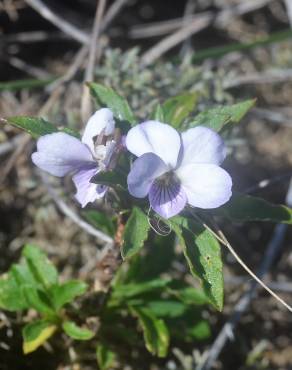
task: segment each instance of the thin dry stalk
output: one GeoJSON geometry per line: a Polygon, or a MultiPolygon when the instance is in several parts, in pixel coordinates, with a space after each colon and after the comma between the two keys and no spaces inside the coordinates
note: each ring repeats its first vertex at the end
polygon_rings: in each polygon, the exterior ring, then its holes
{"type": "Polygon", "coordinates": [[[292,26],[292,1],[290,0],[284,0],[285,2],[286,7],[287,11],[287,15],[289,20],[290,26],[291,28],[292,26]]]}
{"type": "MultiPolygon", "coordinates": [[[[213,22],[216,27],[225,27],[229,22],[230,18],[245,14],[258,9],[268,4],[271,0],[249,0],[232,7],[223,10],[216,15],[210,12],[204,12],[194,17],[193,21],[186,26],[182,26],[182,28],[171,35],[166,37],[152,47],[141,56],[141,65],[146,66],[152,63],[172,48],[191,36],[209,26],[213,22]]],[[[183,18],[181,22],[183,23],[183,18]]]]}
{"type": "MultiPolygon", "coordinates": [[[[173,32],[178,30],[177,29],[181,28],[184,22],[184,18],[175,18],[177,19],[165,20],[167,21],[154,22],[143,24],[136,25],[131,28],[129,32],[129,37],[135,39],[141,39],[160,36],[173,32]]],[[[194,15],[189,17],[189,22],[192,22],[206,13],[205,12],[198,15],[194,15]]]]}
{"type": "Polygon", "coordinates": [[[1,170],[1,174],[0,185],[4,182],[7,176],[10,172],[14,166],[19,157],[23,152],[30,141],[31,139],[30,135],[26,134],[24,134],[21,138],[17,144],[16,150],[14,151],[10,157],[5,165],[5,167],[1,170]]]}
{"type": "MultiPolygon", "coordinates": [[[[287,228],[287,225],[282,224],[278,224],[275,228],[273,235],[268,245],[262,262],[258,271],[259,278],[256,277],[255,281],[251,282],[248,290],[241,298],[235,306],[234,310],[228,321],[224,325],[207,354],[206,360],[195,369],[198,370],[210,370],[219,356],[229,338],[233,338],[233,332],[243,313],[245,312],[255,295],[258,287],[257,282],[267,290],[290,311],[291,311],[291,307],[284,302],[281,298],[277,296],[275,297],[275,293],[268,288],[261,280],[267,273],[280,252],[283,243],[287,228]]],[[[221,243],[228,247],[228,248],[234,256],[233,249],[228,242],[223,233],[219,230],[220,237],[215,233],[214,233],[221,243]]],[[[292,179],[291,181],[286,196],[286,204],[291,206],[292,202],[292,179]]]]}
{"type": "Polygon", "coordinates": [[[88,45],[83,45],[79,50],[73,59],[73,63],[70,65],[65,74],[47,86],[46,91],[50,93],[51,92],[58,88],[62,85],[71,80],[77,72],[80,67],[83,63],[85,59],[88,52],[88,45]]]}
{"type": "Polygon", "coordinates": [[[19,70],[23,71],[27,74],[39,79],[48,79],[52,77],[49,73],[42,69],[38,67],[34,66],[16,57],[7,57],[7,60],[10,65],[19,70]]]}
{"type": "MultiPolygon", "coordinates": [[[[257,286],[256,282],[252,282],[248,290],[241,298],[235,306],[232,314],[229,319],[224,325],[219,334],[213,343],[209,351],[208,350],[206,361],[195,369],[198,370],[208,370],[212,369],[215,362],[219,356],[226,343],[228,339],[233,338],[233,332],[243,313],[245,312],[256,293],[257,286]]],[[[261,278],[267,273],[269,269],[279,252],[283,243],[284,238],[287,227],[287,225],[280,224],[276,226],[273,236],[269,244],[268,244],[266,252],[258,274],[261,278]]]]}
{"type": "Polygon", "coordinates": [[[103,19],[101,25],[101,29],[102,31],[106,29],[112,21],[118,14],[121,10],[129,1],[130,0],[116,0],[108,9],[108,10],[103,19]]]}
{"type": "Polygon", "coordinates": [[[223,83],[223,87],[226,89],[232,88],[244,85],[251,84],[267,84],[278,83],[292,80],[292,69],[273,69],[266,72],[260,73],[256,73],[240,76],[235,77],[231,80],[227,80],[223,83]]]}
{"type": "MultiPolygon", "coordinates": [[[[106,4],[106,0],[100,0],[98,3],[95,16],[92,32],[92,36],[90,46],[89,58],[87,68],[85,74],[85,81],[93,81],[95,63],[97,62],[100,56],[101,49],[98,45],[98,40],[100,35],[101,29],[101,22],[104,12],[106,4]]],[[[83,122],[87,121],[92,112],[92,106],[90,98],[90,93],[88,87],[84,86],[81,104],[81,115],[83,122]]]]}
{"type": "Polygon", "coordinates": [[[97,238],[98,242],[108,247],[112,247],[114,243],[113,239],[109,236],[95,228],[86,222],[81,218],[79,216],[72,208],[70,208],[58,194],[56,190],[52,187],[49,181],[47,174],[39,170],[39,173],[43,183],[49,194],[61,212],[70,219],[81,228],[89,234],[97,238]]]}
{"type": "Polygon", "coordinates": [[[162,40],[150,49],[144,53],[141,57],[141,66],[148,66],[160,57],[169,50],[183,41],[192,35],[198,32],[206,27],[210,24],[212,18],[212,14],[207,14],[197,19],[193,22],[182,28],[176,32],[162,40]]]}
{"type": "Polygon", "coordinates": [[[88,34],[66,20],[62,17],[55,13],[44,3],[40,0],[24,0],[44,18],[53,24],[58,28],[71,37],[77,41],[83,44],[89,44],[90,38],[88,34]]]}

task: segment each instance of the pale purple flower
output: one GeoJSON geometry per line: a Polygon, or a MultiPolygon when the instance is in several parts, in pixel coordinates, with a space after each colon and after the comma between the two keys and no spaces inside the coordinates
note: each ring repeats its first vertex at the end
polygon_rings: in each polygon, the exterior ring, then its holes
{"type": "Polygon", "coordinates": [[[127,180],[129,192],[135,197],[143,198],[148,195],[151,207],[160,215],[167,219],[179,213],[188,204],[194,207],[205,209],[217,208],[228,201],[231,196],[232,180],[228,173],[218,166],[223,162],[226,155],[226,149],[223,141],[217,133],[210,129],[199,126],[188,130],[180,134],[169,125],[155,121],[148,121],[131,128],[127,135],[126,142],[127,149],[138,157],[133,164],[127,180]]]}
{"type": "Polygon", "coordinates": [[[70,173],[74,174],[72,178],[77,190],[75,197],[83,208],[89,203],[103,197],[107,190],[107,186],[99,185],[90,182],[93,176],[100,172],[108,169],[117,144],[113,137],[115,126],[113,114],[108,108],[102,108],[94,113],[88,121],[80,142],[80,140],[64,132],[59,132],[46,135],[40,137],[37,142],[37,151],[32,154],[32,160],[34,164],[43,170],[57,177],[62,177],[70,173]]]}

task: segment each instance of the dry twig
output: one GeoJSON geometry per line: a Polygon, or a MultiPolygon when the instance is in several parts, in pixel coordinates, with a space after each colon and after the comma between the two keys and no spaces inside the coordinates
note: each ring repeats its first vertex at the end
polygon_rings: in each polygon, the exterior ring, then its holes
{"type": "MultiPolygon", "coordinates": [[[[135,39],[140,39],[161,36],[173,32],[182,27],[184,19],[182,18],[177,18],[158,22],[151,22],[149,23],[136,25],[131,28],[129,32],[129,37],[135,39]]],[[[189,22],[194,22],[198,18],[207,13],[205,12],[198,15],[193,15],[189,17],[189,22]]]]}
{"type": "Polygon", "coordinates": [[[65,83],[71,80],[77,72],[80,67],[84,61],[86,56],[88,52],[88,45],[83,45],[76,54],[71,65],[70,65],[65,74],[56,80],[54,81],[49,85],[48,85],[46,89],[49,93],[53,91],[58,88],[65,83]]]}
{"type": "Polygon", "coordinates": [[[285,109],[281,109],[281,112],[279,109],[275,108],[270,109],[262,108],[254,108],[251,112],[251,114],[261,119],[262,119],[279,124],[286,127],[292,128],[292,114],[290,113],[285,112],[285,109]]]}
{"type": "MultiPolygon", "coordinates": [[[[166,52],[194,34],[206,28],[213,22],[216,27],[224,27],[228,24],[230,17],[234,17],[248,13],[264,6],[273,0],[249,0],[232,7],[223,10],[214,16],[212,12],[204,12],[194,17],[192,22],[185,26],[181,26],[181,29],[180,29],[171,35],[166,37],[152,47],[142,55],[141,60],[142,66],[146,66],[152,63],[166,52]]],[[[183,17],[180,22],[183,25],[183,17]]]]}
{"type": "Polygon", "coordinates": [[[29,43],[27,44],[42,42],[52,41],[52,40],[56,41],[62,39],[68,39],[68,35],[58,31],[56,32],[34,31],[24,31],[26,32],[21,32],[10,34],[1,35],[0,43],[5,43],[29,43]]]}
{"type": "Polygon", "coordinates": [[[70,208],[58,194],[56,190],[52,187],[49,181],[47,174],[39,170],[39,173],[43,183],[49,194],[61,212],[70,219],[81,228],[89,234],[94,236],[102,244],[108,247],[112,247],[114,243],[113,239],[104,233],[98,230],[86,222],[81,218],[79,216],[72,208],[70,208]]]}
{"type": "Polygon", "coordinates": [[[52,77],[49,73],[42,69],[38,67],[32,65],[16,57],[8,57],[4,59],[6,59],[10,65],[36,78],[41,79],[48,79],[52,77]]]}
{"type": "MultiPolygon", "coordinates": [[[[183,18],[183,25],[187,25],[190,21],[194,12],[195,12],[196,6],[197,4],[195,0],[188,0],[185,6],[183,18]]],[[[188,38],[184,40],[184,41],[180,51],[180,57],[181,55],[182,59],[185,54],[192,49],[191,46],[191,42],[190,38],[188,38]]]]}
{"type": "MultiPolygon", "coordinates": [[[[91,39],[89,56],[87,68],[85,74],[85,81],[93,81],[95,63],[99,59],[101,48],[97,46],[98,41],[101,29],[101,22],[104,12],[106,4],[106,0],[99,0],[97,7],[93,26],[91,39]]],[[[92,109],[89,90],[87,86],[84,87],[81,104],[81,115],[83,122],[87,121],[91,113],[92,109]]]]}
{"type": "Polygon", "coordinates": [[[17,147],[22,140],[25,135],[24,132],[13,137],[11,140],[7,141],[4,142],[0,144],[0,157],[3,156],[12,151],[17,147]]]}
{"type": "Polygon", "coordinates": [[[4,182],[7,176],[10,172],[14,166],[18,158],[23,152],[30,141],[31,140],[31,136],[27,134],[24,134],[20,139],[15,150],[10,157],[1,172],[0,186],[3,182],[4,182]]]}
{"type": "Polygon", "coordinates": [[[290,0],[284,0],[285,2],[286,7],[287,11],[287,15],[289,20],[290,26],[291,28],[292,26],[292,1],[290,0]]]}
{"type": "Polygon", "coordinates": [[[56,14],[44,3],[40,0],[25,0],[28,4],[44,18],[53,24],[58,28],[71,37],[77,41],[83,44],[89,44],[90,38],[88,34],[67,21],[62,17],[56,14]]]}
{"type": "Polygon", "coordinates": [[[267,72],[259,73],[255,73],[241,76],[237,76],[227,80],[223,84],[223,88],[227,89],[248,84],[265,84],[278,83],[292,80],[292,69],[273,69],[267,72]]]}
{"type": "Polygon", "coordinates": [[[203,29],[210,24],[212,18],[212,14],[206,14],[198,18],[194,21],[171,35],[165,38],[155,45],[141,56],[141,66],[147,66],[152,63],[173,47],[185,40],[187,38],[203,29]]]}
{"type": "Polygon", "coordinates": [[[101,25],[101,29],[102,31],[106,29],[112,21],[120,11],[126,4],[130,0],[116,0],[109,8],[102,21],[101,25]]]}
{"type": "MultiPolygon", "coordinates": [[[[248,290],[241,298],[235,306],[233,313],[226,323],[224,325],[208,352],[208,356],[206,361],[200,366],[195,370],[210,370],[219,356],[226,343],[228,339],[233,338],[233,332],[242,315],[248,307],[251,301],[254,297],[256,293],[257,288],[257,284],[254,280],[250,285],[248,290]]],[[[259,270],[258,274],[261,278],[267,273],[275,258],[278,254],[282,245],[286,231],[287,225],[280,224],[276,226],[273,236],[269,244],[268,244],[264,259],[259,270]]]]}

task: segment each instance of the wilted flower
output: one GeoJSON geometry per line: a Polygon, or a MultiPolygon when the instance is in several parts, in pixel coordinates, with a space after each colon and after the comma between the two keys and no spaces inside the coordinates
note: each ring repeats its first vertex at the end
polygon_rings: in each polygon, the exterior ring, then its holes
{"type": "Polygon", "coordinates": [[[80,142],[80,140],[64,132],[59,132],[46,135],[39,138],[37,142],[37,151],[32,154],[32,160],[34,164],[43,170],[55,176],[62,177],[70,173],[74,174],[72,178],[77,190],[75,197],[83,208],[89,203],[104,196],[107,190],[106,186],[91,183],[90,180],[99,172],[109,169],[117,144],[113,136],[115,128],[115,123],[112,111],[106,108],[102,108],[94,113],[88,121],[83,135],[80,142]]]}
{"type": "Polygon", "coordinates": [[[138,198],[145,198],[148,194],[151,207],[160,215],[165,218],[169,218],[179,213],[185,207],[187,203],[194,207],[205,209],[217,208],[228,201],[231,195],[232,180],[228,173],[218,166],[223,162],[226,155],[226,149],[223,141],[217,133],[210,129],[199,126],[188,130],[180,134],[169,125],[155,121],[147,121],[132,128],[128,133],[126,143],[128,150],[138,157],[135,161],[128,176],[128,187],[131,194],[138,198]]]}

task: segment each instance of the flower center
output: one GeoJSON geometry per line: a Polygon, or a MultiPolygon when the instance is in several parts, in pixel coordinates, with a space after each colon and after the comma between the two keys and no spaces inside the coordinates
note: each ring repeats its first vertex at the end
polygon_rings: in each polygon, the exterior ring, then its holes
{"type": "Polygon", "coordinates": [[[113,140],[109,140],[104,144],[106,145],[100,144],[95,146],[95,150],[94,157],[97,162],[99,167],[103,170],[105,170],[109,165],[116,148],[116,142],[113,140]]]}
{"type": "Polygon", "coordinates": [[[180,181],[177,176],[173,171],[169,171],[157,178],[155,182],[156,182],[156,184],[162,187],[167,187],[175,185],[180,185],[180,181]]]}
{"type": "Polygon", "coordinates": [[[105,135],[104,129],[97,137],[94,138],[94,150],[93,157],[97,162],[99,167],[102,171],[111,169],[115,167],[118,156],[120,149],[120,145],[118,145],[121,140],[121,136],[120,131],[116,128],[114,135],[105,135]]]}

